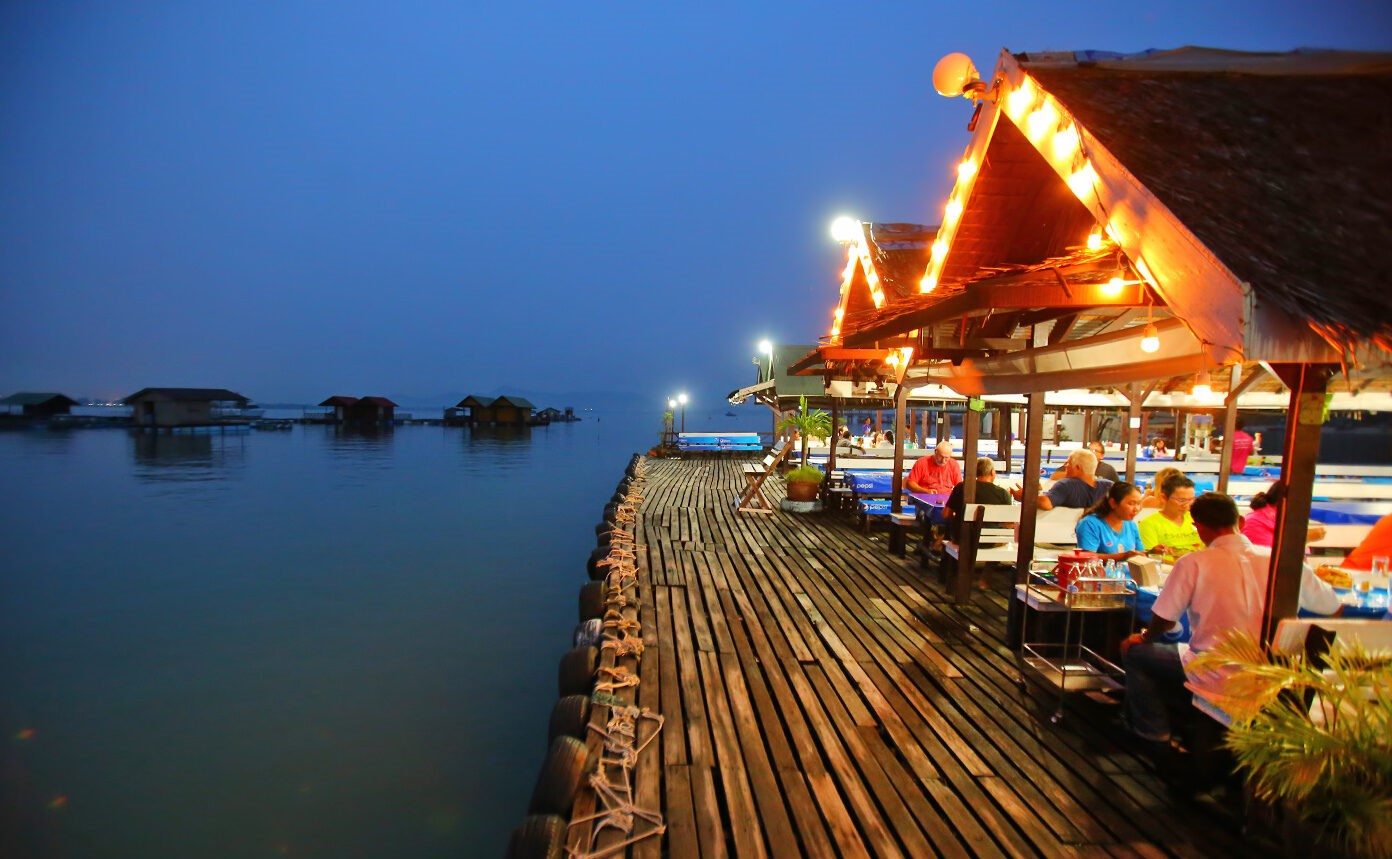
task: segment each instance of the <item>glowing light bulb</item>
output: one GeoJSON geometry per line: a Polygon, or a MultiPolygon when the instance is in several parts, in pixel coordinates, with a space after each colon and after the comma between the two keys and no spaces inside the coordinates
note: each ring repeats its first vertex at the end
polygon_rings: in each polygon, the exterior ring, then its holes
{"type": "Polygon", "coordinates": [[[1143,337],[1140,343],[1141,350],[1148,353],[1153,353],[1159,350],[1160,344],[1157,330],[1153,323],[1147,323],[1143,333],[1143,337]]]}
{"type": "Polygon", "coordinates": [[[1090,250],[1097,250],[1101,248],[1102,244],[1102,235],[1098,232],[1092,232],[1087,238],[1086,246],[1090,250]]]}
{"type": "Polygon", "coordinates": [[[844,309],[838,306],[834,310],[834,315],[835,319],[839,322],[844,316],[844,309]]]}
{"type": "Polygon", "coordinates": [[[963,210],[963,206],[961,202],[955,198],[948,200],[945,209],[945,219],[948,221],[954,221],[959,218],[963,210]]]}
{"type": "Polygon", "coordinates": [[[1092,193],[1093,187],[1098,177],[1091,164],[1087,163],[1067,180],[1068,185],[1075,195],[1081,199],[1085,198],[1092,193]]]}
{"type": "Polygon", "coordinates": [[[861,235],[861,226],[859,221],[849,216],[842,216],[835,219],[831,225],[831,235],[835,241],[845,243],[857,241],[861,235]]]}
{"type": "Polygon", "coordinates": [[[1057,113],[1046,99],[1036,110],[1029,114],[1026,122],[1029,138],[1036,140],[1042,137],[1056,126],[1058,118],[1057,113]]]}
{"type": "Polygon", "coordinates": [[[947,248],[945,241],[941,240],[933,242],[932,249],[932,257],[935,261],[940,259],[945,255],[947,248]]]}
{"type": "Polygon", "coordinates": [[[1210,374],[1206,371],[1201,371],[1198,375],[1192,390],[1193,397],[1206,398],[1212,394],[1211,381],[1210,374]]]}
{"type": "Polygon", "coordinates": [[[1102,291],[1105,296],[1114,298],[1120,295],[1125,285],[1124,281],[1119,277],[1113,277],[1103,285],[1102,291]]]}
{"type": "Polygon", "coordinates": [[[969,159],[965,159],[957,166],[957,174],[959,182],[964,182],[969,180],[974,176],[977,171],[977,166],[974,160],[969,159]]]}
{"type": "Polygon", "coordinates": [[[1024,116],[1034,102],[1034,95],[1033,88],[1028,81],[1024,81],[1019,87],[1015,89],[1007,96],[1006,107],[1008,115],[1018,123],[1020,118],[1024,116]]]}
{"type": "Polygon", "coordinates": [[[922,278],[919,285],[921,293],[928,293],[934,290],[937,284],[937,274],[929,273],[922,278]]]}
{"type": "Polygon", "coordinates": [[[1079,135],[1074,126],[1070,125],[1057,132],[1054,136],[1052,146],[1055,159],[1061,161],[1069,159],[1078,148],[1079,144],[1079,135]]]}

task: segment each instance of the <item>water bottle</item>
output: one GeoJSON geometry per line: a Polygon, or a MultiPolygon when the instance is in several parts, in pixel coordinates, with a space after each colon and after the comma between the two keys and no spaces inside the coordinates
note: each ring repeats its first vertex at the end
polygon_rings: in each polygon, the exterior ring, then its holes
{"type": "Polygon", "coordinates": [[[1117,577],[1117,570],[1115,561],[1111,559],[1108,559],[1105,564],[1105,568],[1104,577],[1108,579],[1112,579],[1117,577]]]}

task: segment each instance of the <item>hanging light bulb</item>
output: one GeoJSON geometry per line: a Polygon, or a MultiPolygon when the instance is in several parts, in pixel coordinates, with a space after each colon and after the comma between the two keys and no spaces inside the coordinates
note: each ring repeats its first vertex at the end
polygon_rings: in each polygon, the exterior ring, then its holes
{"type": "Polygon", "coordinates": [[[1192,395],[1199,398],[1206,398],[1212,394],[1210,373],[1207,370],[1199,372],[1192,390],[1192,395]]]}
{"type": "Polygon", "coordinates": [[[1140,345],[1142,351],[1149,353],[1153,353],[1159,350],[1160,346],[1160,342],[1158,336],[1158,332],[1154,324],[1148,322],[1145,327],[1140,345]]]}

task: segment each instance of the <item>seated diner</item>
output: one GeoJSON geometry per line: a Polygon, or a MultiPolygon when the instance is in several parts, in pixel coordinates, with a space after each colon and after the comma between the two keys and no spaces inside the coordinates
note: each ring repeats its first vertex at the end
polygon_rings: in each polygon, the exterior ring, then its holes
{"type": "MultiPolygon", "coordinates": [[[[1244,517],[1241,527],[1241,533],[1255,544],[1268,547],[1273,546],[1275,529],[1280,507],[1287,495],[1286,483],[1278,480],[1266,492],[1260,492],[1253,496],[1249,503],[1252,512],[1244,517]]],[[[1307,532],[1307,543],[1323,539],[1327,535],[1324,527],[1318,523],[1310,522],[1307,532]]]]}
{"type": "Polygon", "coordinates": [[[1142,543],[1147,553],[1160,553],[1165,561],[1170,562],[1187,553],[1203,547],[1188,508],[1195,501],[1195,486],[1193,481],[1184,474],[1176,472],[1166,478],[1161,487],[1162,506],[1159,511],[1143,520],[1138,527],[1142,543]]]}
{"type": "Polygon", "coordinates": [[[1134,520],[1140,509],[1140,491],[1133,485],[1125,481],[1110,484],[1103,498],[1082,516],[1075,527],[1078,549],[1096,553],[1101,560],[1122,561],[1144,551],[1141,536],[1134,520]]]}
{"type": "MultiPolygon", "coordinates": [[[[1205,548],[1178,558],[1155,604],[1152,618],[1144,631],[1124,639],[1121,648],[1126,675],[1125,711],[1131,730],[1141,738],[1166,748],[1172,741],[1172,712],[1190,704],[1184,667],[1196,654],[1213,647],[1230,631],[1239,630],[1259,639],[1270,565],[1270,549],[1255,545],[1239,532],[1240,517],[1235,502],[1225,495],[1208,491],[1193,501],[1190,514],[1205,548]],[[1168,643],[1161,639],[1187,612],[1192,636],[1188,643],[1168,643]]],[[[1301,581],[1300,608],[1314,613],[1335,614],[1342,608],[1336,593],[1305,566],[1301,581]]]]}
{"type": "MultiPolygon", "coordinates": [[[[1096,477],[1097,457],[1091,450],[1082,449],[1071,452],[1065,464],[1065,476],[1059,480],[1046,492],[1039,496],[1037,504],[1039,510],[1048,510],[1058,507],[1087,509],[1099,503],[1113,482],[1096,477]]],[[[1016,486],[1010,493],[1015,500],[1021,500],[1022,487],[1016,486]]]]}
{"type": "Polygon", "coordinates": [[[1185,475],[1180,469],[1168,465],[1156,472],[1149,485],[1142,495],[1142,509],[1165,507],[1165,501],[1162,490],[1165,480],[1174,475],[1185,475]]]}

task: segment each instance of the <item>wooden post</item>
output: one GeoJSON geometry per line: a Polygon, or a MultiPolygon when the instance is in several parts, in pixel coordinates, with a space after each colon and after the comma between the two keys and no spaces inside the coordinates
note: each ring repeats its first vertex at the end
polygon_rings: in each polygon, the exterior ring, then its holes
{"type": "Polygon", "coordinates": [[[1039,495],[1041,458],[1043,436],[1044,393],[1038,392],[1027,395],[1027,423],[1021,500],[1022,506],[1020,526],[1017,531],[1018,550],[1016,568],[1016,584],[1026,583],[1029,565],[1033,559],[1037,501],[1039,495]]]}
{"type": "MultiPolygon", "coordinates": [[[[903,474],[904,452],[903,441],[896,432],[894,449],[892,481],[892,490],[891,513],[898,513],[902,512],[903,474]]],[[[896,425],[902,425],[908,389],[907,385],[901,383],[896,386],[894,401],[895,407],[896,425]]],[[[897,527],[891,527],[891,534],[902,534],[902,530],[897,527]]]]}
{"type": "Polygon", "coordinates": [[[1084,409],[1083,433],[1080,442],[1085,447],[1094,439],[1094,412],[1090,409],[1084,409]]]}
{"type": "Polygon", "coordinates": [[[1256,365],[1244,379],[1242,364],[1235,364],[1231,369],[1230,384],[1225,404],[1223,436],[1224,440],[1224,453],[1221,458],[1217,491],[1226,494],[1231,470],[1232,439],[1236,430],[1237,412],[1237,403],[1241,394],[1251,387],[1254,383],[1266,374],[1260,365],[1256,365]]]}
{"type": "Polygon", "coordinates": [[[1012,408],[1008,405],[1004,405],[999,408],[999,417],[997,433],[998,456],[1003,460],[1005,472],[1009,473],[1012,469],[1013,441],[1011,428],[1012,416],[1012,408]]]}
{"type": "Polygon", "coordinates": [[[1337,368],[1330,365],[1293,364],[1276,364],[1271,367],[1290,389],[1290,394],[1282,466],[1282,478],[1288,494],[1278,510],[1262,629],[1262,641],[1265,645],[1273,640],[1280,620],[1297,615],[1309,520],[1328,380],[1337,368]]]}
{"type": "Polygon", "coordinates": [[[1140,434],[1143,395],[1136,384],[1130,384],[1124,390],[1129,402],[1126,434],[1127,450],[1125,469],[1125,481],[1134,485],[1136,473],[1136,464],[1140,434]]]}
{"type": "MultiPolygon", "coordinates": [[[[980,422],[980,411],[974,410],[970,399],[963,417],[964,437],[963,472],[963,498],[964,506],[975,503],[976,490],[975,463],[976,463],[980,422]]],[[[959,564],[954,595],[954,600],[958,603],[969,603],[975,578],[975,571],[959,564]]],[[[966,558],[964,552],[959,560],[966,558]]]]}
{"type": "MultiPolygon", "coordinates": [[[[875,413],[875,432],[882,432],[882,410],[877,409],[875,413]]],[[[896,393],[896,403],[898,398],[896,393]]]]}
{"type": "Polygon", "coordinates": [[[821,485],[820,494],[824,507],[830,494],[831,473],[836,469],[837,447],[839,427],[839,415],[838,398],[832,397],[830,410],[832,430],[829,445],[828,457],[825,475],[821,485]]]}

